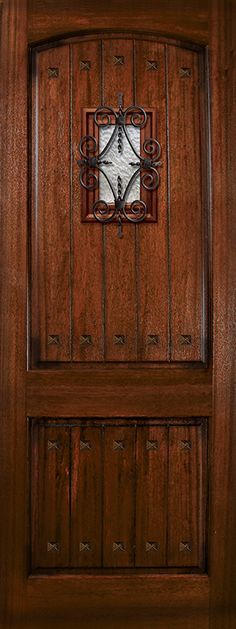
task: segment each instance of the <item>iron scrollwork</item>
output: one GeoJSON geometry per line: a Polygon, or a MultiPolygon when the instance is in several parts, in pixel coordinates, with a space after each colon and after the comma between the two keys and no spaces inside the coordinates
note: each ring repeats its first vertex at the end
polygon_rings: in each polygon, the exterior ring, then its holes
{"type": "Polygon", "coordinates": [[[123,95],[118,96],[118,112],[108,106],[99,106],[94,113],[94,123],[99,127],[113,126],[114,128],[106,145],[100,153],[98,143],[94,136],[86,135],[81,139],[78,147],[81,158],[77,161],[80,171],[79,179],[82,187],[89,191],[93,191],[99,188],[99,173],[105,178],[114,199],[114,203],[110,204],[102,198],[94,202],[93,209],[94,218],[101,223],[105,224],[118,220],[118,235],[122,237],[122,222],[125,218],[128,222],[137,223],[144,221],[148,211],[146,203],[140,199],[127,203],[127,199],[135,181],[140,177],[140,185],[149,192],[158,188],[160,177],[156,167],[161,166],[160,156],[161,152],[161,145],[156,139],[150,138],[144,140],[142,149],[143,155],[140,155],[134,146],[128,131],[130,125],[141,130],[147,125],[147,113],[143,107],[136,105],[132,105],[123,110],[123,95]],[[117,189],[115,189],[105,169],[111,162],[105,159],[106,155],[113,144],[117,141],[117,148],[120,155],[123,150],[123,140],[125,136],[137,160],[128,163],[135,169],[124,190],[121,174],[117,175],[117,189]]]}

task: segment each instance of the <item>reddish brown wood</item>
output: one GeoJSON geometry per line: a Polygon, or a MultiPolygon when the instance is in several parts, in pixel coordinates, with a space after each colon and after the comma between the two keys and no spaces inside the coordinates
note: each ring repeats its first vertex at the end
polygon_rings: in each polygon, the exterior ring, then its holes
{"type": "Polygon", "coordinates": [[[109,427],[105,429],[104,459],[104,509],[103,530],[104,566],[111,567],[132,567],[134,563],[134,498],[135,476],[135,428],[123,427],[109,427]]]}
{"type": "Polygon", "coordinates": [[[210,553],[211,599],[210,624],[211,629],[233,629],[236,622],[235,591],[236,581],[236,502],[235,498],[236,456],[236,402],[235,398],[236,382],[236,367],[235,363],[236,345],[235,327],[236,297],[236,261],[235,252],[236,232],[235,217],[236,195],[236,154],[235,150],[236,142],[236,69],[235,64],[236,42],[236,7],[233,1],[219,0],[211,3],[212,36],[211,40],[212,58],[211,72],[212,90],[212,137],[213,159],[213,212],[214,216],[213,233],[213,259],[214,275],[213,288],[214,310],[214,382],[213,422],[211,437],[212,486],[211,505],[211,544],[210,553]]]}
{"type": "Polygon", "coordinates": [[[203,567],[204,563],[205,530],[206,526],[206,480],[205,471],[207,463],[206,456],[205,430],[203,426],[192,427],[169,427],[169,461],[168,484],[168,566],[188,565],[203,567]]]}
{"type": "Polygon", "coordinates": [[[113,417],[148,416],[152,417],[163,416],[206,416],[211,414],[211,373],[203,370],[162,370],[130,370],[126,369],[114,370],[108,369],[102,370],[91,370],[78,373],[74,372],[58,372],[54,371],[32,372],[27,373],[27,413],[31,416],[61,416],[68,417],[81,415],[82,416],[113,417]]]}
{"type": "Polygon", "coordinates": [[[74,361],[157,361],[204,360],[206,348],[206,314],[205,301],[207,297],[205,269],[205,191],[207,187],[206,159],[201,159],[205,145],[204,84],[201,52],[147,41],[106,37],[103,41],[96,39],[58,46],[49,51],[43,47],[33,54],[33,99],[34,105],[33,156],[33,201],[34,205],[32,255],[32,325],[34,353],[40,352],[42,360],[69,360],[72,340],[74,361]],[[99,139],[99,129],[93,121],[93,111],[102,101],[117,108],[118,95],[122,91],[125,106],[138,102],[148,110],[148,122],[141,134],[141,146],[148,137],[158,137],[161,144],[163,166],[158,191],[148,193],[141,185],[141,198],[147,203],[149,224],[125,225],[123,239],[117,238],[117,225],[100,226],[93,216],[93,202],[99,198],[99,190],[87,192],[80,184],[77,160],[79,156],[78,143],[82,136],[89,133],[99,139]],[[52,99],[65,111],[64,125],[60,128],[58,112],[53,116],[52,99]],[[69,183],[69,146],[72,132],[71,173],[72,179],[69,183]],[[186,120],[176,115],[187,102],[186,120]],[[54,196],[55,180],[59,167],[62,174],[54,196]],[[182,186],[182,171],[191,183],[182,186]],[[58,299],[63,296],[63,308],[58,308],[58,299]],[[65,216],[63,208],[67,203],[70,208],[65,216]],[[54,249],[52,243],[57,239],[61,240],[54,249]],[[59,333],[52,333],[53,324],[59,333]],[[183,293],[188,301],[185,308],[183,293]],[[179,150],[180,158],[174,161],[179,150]],[[60,146],[63,139],[64,152],[60,146]]]}
{"type": "Polygon", "coordinates": [[[32,479],[31,492],[32,514],[33,546],[32,568],[69,566],[69,549],[70,545],[69,528],[69,514],[70,484],[69,480],[70,468],[70,429],[56,425],[50,426],[36,425],[33,431],[32,456],[32,479]]]}
{"type": "Polygon", "coordinates": [[[71,566],[88,567],[99,567],[102,563],[102,488],[103,480],[102,457],[102,432],[100,427],[77,427],[71,429],[71,455],[72,459],[71,484],[71,566]]]}
{"type": "Polygon", "coordinates": [[[166,143],[165,58],[164,45],[149,41],[135,41],[136,91],[136,102],[146,108],[154,107],[157,121],[156,134],[150,137],[156,137],[161,145],[161,158],[163,165],[159,170],[160,174],[160,186],[157,192],[157,222],[149,225],[141,225],[137,227],[137,275],[139,308],[138,315],[140,354],[142,360],[169,361],[168,337],[169,333],[168,273],[167,212],[167,162],[166,143]],[[149,60],[157,63],[157,70],[149,70],[147,64],[149,60]],[[157,343],[152,343],[150,337],[157,336],[157,343]]]}
{"type": "MultiPolygon", "coordinates": [[[[24,357],[24,319],[22,302],[25,288],[24,241],[21,237],[25,204],[21,186],[25,171],[24,151],[21,152],[21,160],[14,162],[12,178],[12,157],[6,158],[15,145],[16,122],[21,121],[17,136],[19,148],[22,144],[25,127],[20,114],[24,108],[26,50],[24,42],[25,15],[22,0],[20,8],[16,0],[5,0],[4,31],[4,66],[3,77],[4,93],[14,110],[14,116],[4,114],[7,130],[5,137],[3,167],[7,184],[4,188],[4,207],[9,209],[4,213],[2,234],[4,246],[2,250],[4,289],[3,297],[5,321],[3,332],[4,382],[6,394],[4,398],[4,428],[2,435],[7,446],[3,449],[4,462],[4,477],[8,477],[7,494],[11,496],[17,485],[17,493],[14,499],[0,501],[3,507],[10,510],[3,528],[4,560],[1,564],[4,584],[8,592],[8,610],[5,625],[15,627],[20,624],[38,629],[42,626],[74,628],[75,619],[87,628],[92,624],[103,627],[128,625],[143,628],[154,628],[189,629],[208,628],[208,577],[201,576],[141,577],[110,577],[93,581],[93,601],[91,597],[91,578],[34,578],[25,580],[26,590],[22,586],[25,563],[25,541],[21,500],[25,493],[25,459],[23,441],[25,433],[23,361],[24,357]],[[16,22],[22,31],[16,53],[15,45],[16,22]],[[11,51],[11,64],[5,44],[8,35],[11,51]],[[10,255],[6,255],[6,235],[10,240],[10,255]],[[21,200],[21,213],[16,212],[16,198],[21,200]],[[13,73],[18,97],[11,101],[16,92],[12,87],[13,73]],[[17,320],[11,305],[13,300],[17,305],[17,320]],[[7,20],[9,4],[11,11],[11,21],[7,20]],[[8,550],[9,546],[14,550],[10,558],[8,550]],[[15,167],[18,162],[19,172],[15,167]]],[[[217,219],[215,223],[215,330],[216,340],[215,365],[215,426],[212,453],[216,451],[216,462],[213,468],[215,504],[212,523],[214,543],[212,547],[212,627],[231,628],[235,625],[234,588],[235,579],[234,540],[235,518],[231,491],[234,485],[235,453],[233,394],[234,386],[234,337],[229,318],[234,310],[234,296],[229,298],[225,288],[234,286],[235,271],[233,262],[234,250],[232,225],[235,194],[233,180],[233,149],[235,145],[233,120],[234,86],[234,55],[228,53],[234,49],[232,3],[222,3],[218,13],[214,2],[213,17],[215,22],[213,86],[219,82],[214,102],[214,171],[216,175],[215,194],[217,219]],[[226,44],[221,43],[226,32],[226,44]]],[[[52,29],[57,17],[53,7],[54,15],[47,16],[47,27],[52,29]]],[[[45,23],[40,13],[37,22],[44,33],[45,23]]],[[[48,401],[56,414],[56,395],[48,401]]],[[[67,15],[65,13],[58,29],[65,28],[67,15]]],[[[181,20],[185,20],[185,13],[180,10],[181,20]]],[[[89,12],[90,26],[93,22],[89,12]]],[[[50,395],[50,381],[47,391],[50,395]]]]}
{"type": "MultiPolygon", "coordinates": [[[[137,299],[135,283],[136,281],[135,230],[133,225],[123,225],[123,238],[118,238],[118,225],[107,225],[104,232],[105,252],[105,322],[106,338],[105,355],[106,359],[120,361],[137,359],[137,299]],[[116,339],[118,335],[124,337],[124,343],[118,343],[116,339]]],[[[111,41],[103,41],[104,74],[104,84],[103,101],[107,104],[117,108],[118,102],[118,93],[124,93],[124,107],[131,105],[134,97],[133,90],[133,40],[122,40],[118,38],[111,41]],[[115,63],[115,57],[123,56],[123,65],[115,63]]]]}
{"type": "Polygon", "coordinates": [[[170,154],[170,271],[171,293],[171,354],[172,360],[203,360],[206,340],[206,316],[203,305],[204,275],[203,261],[204,251],[203,228],[203,208],[201,174],[201,153],[204,149],[204,130],[200,130],[199,98],[201,87],[201,74],[199,70],[199,53],[176,48],[170,47],[167,54],[168,66],[168,107],[170,154]],[[190,76],[185,72],[190,72],[190,76]]]}
{"type": "Polygon", "coordinates": [[[146,629],[148,619],[151,629],[181,629],[183,625],[189,629],[208,629],[208,596],[209,590],[208,577],[196,575],[188,575],[153,577],[133,577],[129,575],[125,577],[114,576],[93,578],[93,596],[91,596],[91,577],[83,577],[56,578],[46,579],[42,577],[34,577],[28,580],[27,587],[27,594],[31,602],[31,614],[34,619],[35,629],[40,629],[40,622],[50,629],[50,622],[54,629],[58,626],[63,629],[63,623],[73,629],[75,615],[80,621],[81,626],[87,629],[92,623],[100,629],[109,629],[112,623],[116,629],[120,626],[129,624],[131,628],[146,629]]]}
{"type": "Polygon", "coordinates": [[[209,1],[199,0],[192,2],[188,0],[181,0],[168,6],[165,0],[159,0],[157,4],[150,0],[146,0],[145,6],[141,0],[137,0],[134,11],[133,4],[124,0],[113,0],[111,4],[106,0],[100,0],[99,5],[95,2],[89,5],[86,0],[80,0],[80,4],[75,0],[60,0],[57,5],[57,11],[55,11],[54,0],[30,0],[29,7],[29,41],[35,41],[68,32],[84,31],[98,29],[113,29],[126,30],[130,28],[140,32],[144,30],[156,33],[171,34],[176,37],[182,37],[191,41],[207,43],[209,35],[209,1]]]}
{"type": "Polygon", "coordinates": [[[138,428],[137,433],[136,456],[136,472],[137,476],[136,497],[136,566],[151,567],[166,565],[166,542],[167,520],[167,464],[168,444],[167,440],[168,436],[167,429],[161,427],[149,426],[147,427],[138,428]]]}
{"type": "Polygon", "coordinates": [[[72,132],[73,160],[73,304],[72,308],[73,316],[73,359],[78,361],[98,361],[104,358],[103,303],[103,261],[102,228],[96,223],[87,224],[82,222],[82,216],[84,212],[82,205],[84,199],[79,182],[79,170],[76,161],[79,157],[78,150],[79,141],[84,134],[83,121],[83,108],[96,107],[101,103],[101,44],[99,40],[92,42],[81,42],[72,47],[72,120],[73,128],[72,132]],[[81,62],[89,60],[91,65],[89,71],[81,67],[81,62]],[[83,339],[84,335],[91,337],[91,343],[86,343],[83,339]]]}
{"type": "Polygon", "coordinates": [[[24,604],[24,581],[27,570],[27,560],[25,551],[28,543],[28,532],[26,523],[27,469],[27,427],[25,411],[26,327],[26,235],[27,211],[27,12],[25,0],[4,0],[1,25],[1,49],[0,53],[1,73],[1,202],[0,233],[0,305],[1,406],[1,434],[0,447],[1,475],[0,490],[1,496],[0,545],[1,623],[4,628],[10,626],[23,614],[24,604]]]}
{"type": "Polygon", "coordinates": [[[70,133],[69,64],[69,46],[63,46],[57,49],[45,50],[33,58],[33,84],[32,175],[33,182],[32,199],[32,343],[34,360],[70,360],[71,350],[70,287],[71,282],[70,271],[70,167],[69,141],[70,133]]]}

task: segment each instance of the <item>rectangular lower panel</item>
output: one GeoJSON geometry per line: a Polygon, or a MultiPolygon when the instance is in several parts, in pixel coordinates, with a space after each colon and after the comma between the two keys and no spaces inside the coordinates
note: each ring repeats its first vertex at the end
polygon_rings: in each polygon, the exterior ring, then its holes
{"type": "Polygon", "coordinates": [[[207,418],[141,420],[51,419],[31,420],[31,496],[32,558],[31,567],[34,571],[47,569],[111,571],[124,569],[134,571],[146,570],[175,571],[203,571],[205,567],[206,542],[207,434],[207,418]]]}

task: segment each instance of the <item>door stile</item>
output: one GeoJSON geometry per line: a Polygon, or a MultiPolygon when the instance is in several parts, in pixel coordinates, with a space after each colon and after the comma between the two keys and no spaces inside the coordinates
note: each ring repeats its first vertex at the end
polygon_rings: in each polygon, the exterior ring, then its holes
{"type": "Polygon", "coordinates": [[[27,464],[27,425],[25,412],[26,348],[26,304],[27,292],[26,269],[27,187],[27,0],[5,0],[3,4],[1,31],[1,117],[2,121],[1,168],[1,215],[0,242],[1,328],[1,453],[2,481],[0,485],[3,494],[1,498],[1,576],[3,623],[4,629],[12,626],[23,614],[24,603],[23,588],[27,570],[26,555],[27,540],[26,536],[27,464]]]}
{"type": "Polygon", "coordinates": [[[236,303],[236,258],[235,254],[236,232],[235,210],[236,206],[236,153],[235,149],[236,143],[236,69],[235,65],[236,43],[236,7],[233,1],[222,0],[212,1],[211,7],[212,93],[213,202],[213,295],[214,311],[213,332],[214,336],[213,369],[213,422],[211,438],[211,523],[210,572],[211,594],[210,625],[211,629],[234,629],[236,620],[235,592],[236,580],[236,502],[235,498],[236,476],[236,365],[235,361],[236,349],[235,321],[236,303]]]}

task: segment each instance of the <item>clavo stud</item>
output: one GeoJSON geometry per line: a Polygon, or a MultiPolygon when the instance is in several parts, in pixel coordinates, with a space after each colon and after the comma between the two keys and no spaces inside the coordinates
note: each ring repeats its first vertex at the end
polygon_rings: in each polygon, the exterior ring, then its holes
{"type": "Polygon", "coordinates": [[[115,335],[114,338],[114,344],[117,345],[124,345],[125,343],[125,336],[123,335],[115,335]]]}
{"type": "Polygon", "coordinates": [[[146,442],[146,450],[150,451],[151,450],[158,450],[159,446],[159,442],[158,441],[148,440],[146,442]]]}
{"type": "Polygon", "coordinates": [[[124,65],[124,56],[117,55],[119,56],[114,56],[113,59],[114,65],[124,65]]]}
{"type": "Polygon", "coordinates": [[[47,552],[59,552],[60,548],[60,547],[59,543],[55,542],[48,542],[47,545],[47,552]]]}
{"type": "Polygon", "coordinates": [[[60,442],[56,440],[48,440],[47,445],[48,450],[54,450],[52,449],[59,450],[60,448],[60,442]]]}
{"type": "Polygon", "coordinates": [[[179,73],[181,78],[190,78],[192,73],[191,70],[191,68],[184,67],[180,67],[182,68],[179,68],[179,73]]]}
{"type": "Polygon", "coordinates": [[[191,544],[189,542],[181,541],[179,545],[179,548],[180,552],[191,552],[192,548],[191,549],[191,544]]]}
{"type": "Polygon", "coordinates": [[[80,63],[80,68],[81,70],[85,70],[89,71],[91,67],[91,62],[88,60],[81,60],[80,63]]]}
{"type": "Polygon", "coordinates": [[[124,441],[120,441],[114,440],[113,443],[113,450],[115,451],[120,450],[124,450],[125,448],[124,441]]]}
{"type": "Polygon", "coordinates": [[[84,542],[80,542],[79,548],[80,552],[91,551],[91,544],[89,542],[85,541],[84,542]]]}
{"type": "Polygon", "coordinates": [[[149,72],[149,70],[154,70],[154,71],[158,70],[158,64],[156,60],[147,60],[146,63],[146,68],[149,72]]]}
{"type": "Polygon", "coordinates": [[[48,336],[48,345],[60,345],[60,339],[59,335],[55,335],[51,334],[49,335],[48,336]]]}
{"type": "Polygon", "coordinates": [[[81,346],[86,345],[92,345],[92,339],[91,335],[81,335],[80,338],[80,344],[81,346]]]}
{"type": "Polygon", "coordinates": [[[158,345],[159,341],[159,337],[158,335],[154,335],[152,334],[147,336],[147,344],[150,345],[158,345]]]}
{"type": "Polygon", "coordinates": [[[181,450],[191,450],[192,448],[192,444],[190,440],[181,440],[180,442],[180,446],[181,450]]]}
{"type": "Polygon", "coordinates": [[[51,78],[57,78],[59,75],[59,69],[56,67],[52,67],[48,68],[48,77],[51,78]]]}
{"type": "Polygon", "coordinates": [[[91,450],[92,448],[91,442],[90,441],[86,441],[80,440],[80,450],[91,450]]]}
{"type": "Polygon", "coordinates": [[[182,345],[191,345],[192,343],[192,339],[191,335],[180,335],[180,339],[179,337],[180,343],[182,345]]]}
{"type": "Polygon", "coordinates": [[[123,542],[113,542],[113,552],[120,551],[125,551],[125,546],[123,542]]]}
{"type": "Polygon", "coordinates": [[[158,551],[160,547],[160,544],[156,542],[148,541],[146,543],[146,552],[154,551],[158,551]]]}

